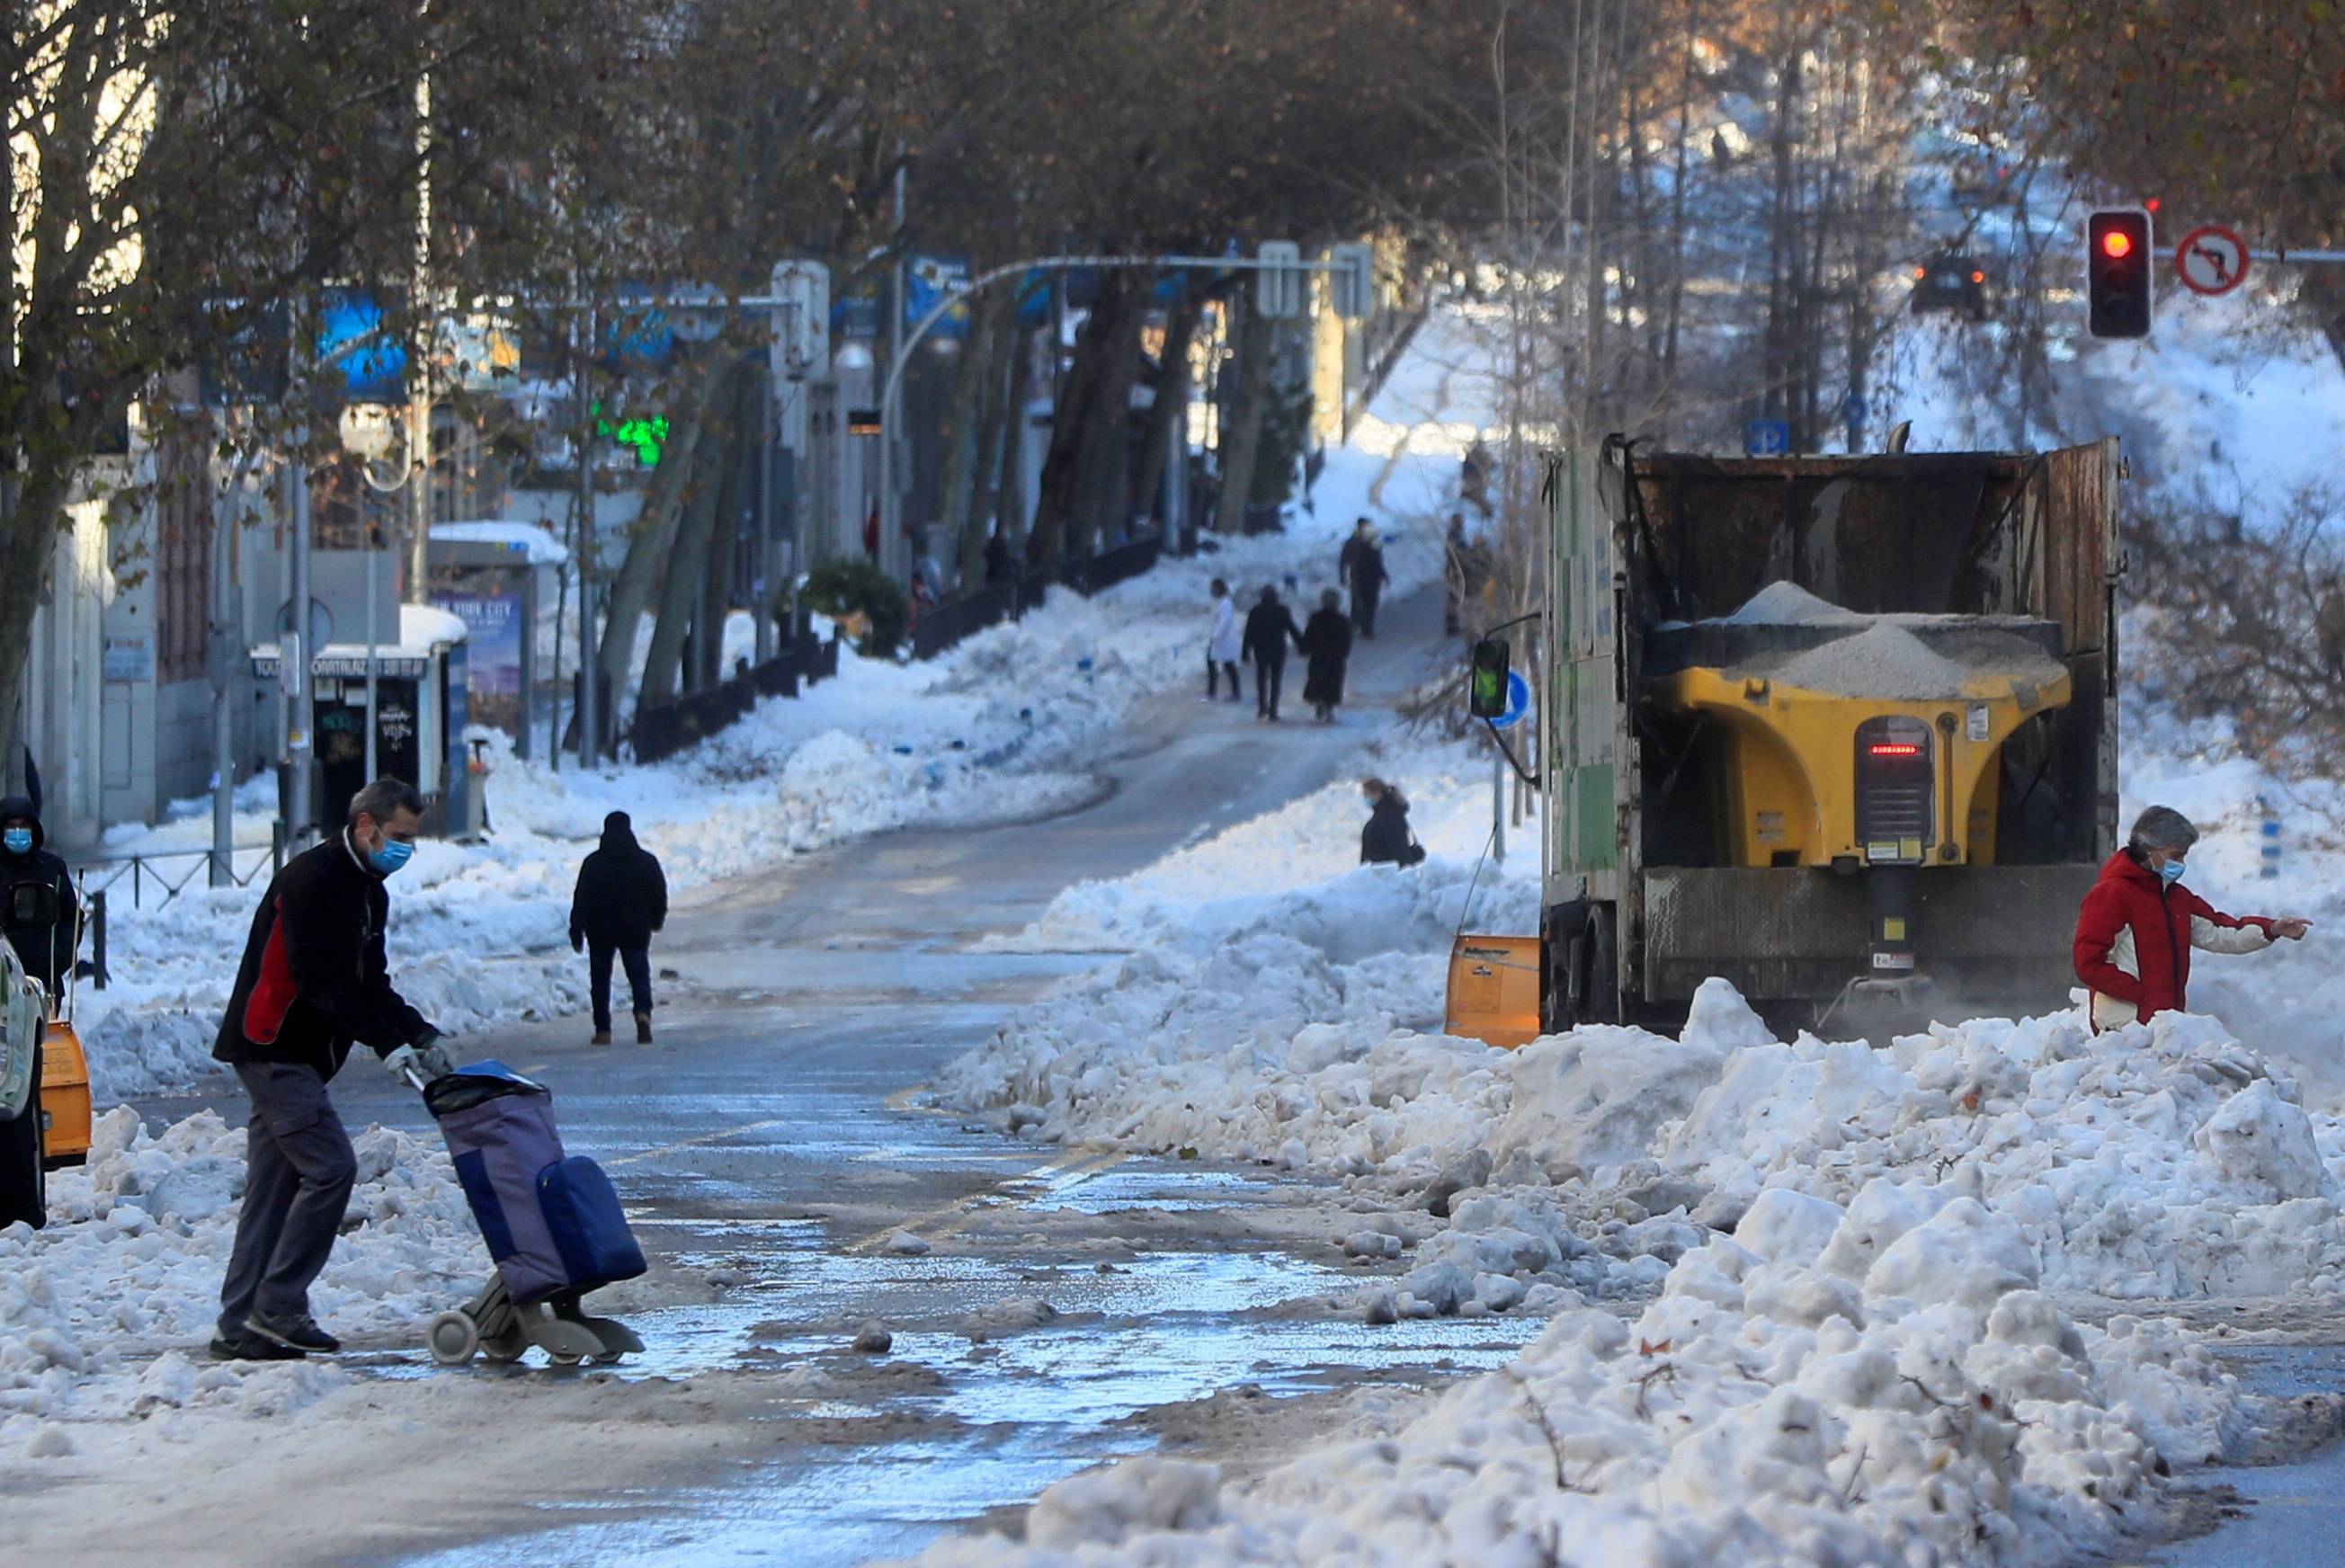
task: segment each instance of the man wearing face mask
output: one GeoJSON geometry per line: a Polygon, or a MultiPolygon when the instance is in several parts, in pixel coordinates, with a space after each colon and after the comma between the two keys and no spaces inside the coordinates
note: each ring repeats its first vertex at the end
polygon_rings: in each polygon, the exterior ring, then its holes
{"type": "Polygon", "coordinates": [[[2187,855],[2199,836],[2193,824],[2172,807],[2150,806],[2136,823],[2127,846],[2110,859],[2081,907],[2072,956],[2078,977],[2090,988],[2089,1013],[2095,1031],[2117,1028],[2163,1011],[2186,1009],[2191,953],[2194,948],[2224,955],[2259,952],[2278,940],[2300,940],[2310,927],[2307,920],[2226,916],[2180,884],[2187,855]]]}
{"type": "Polygon", "coordinates": [[[80,917],[67,867],[60,857],[46,849],[43,827],[32,802],[23,797],[0,798],[0,927],[29,973],[56,997],[72,974],[76,960],[80,917]],[[47,886],[55,895],[56,908],[54,922],[19,922],[15,918],[16,888],[26,885],[47,886]]]}
{"type": "Polygon", "coordinates": [[[224,1359],[289,1359],[341,1348],[311,1317],[307,1291],[326,1263],[356,1179],[355,1153],[326,1089],[356,1042],[371,1047],[396,1076],[411,1070],[427,1082],[452,1070],[436,1030],[389,984],[384,940],[389,905],[384,882],[411,858],[424,802],[413,788],[389,777],[365,786],[351,799],[346,829],[287,863],[261,899],[213,1055],[234,1067],[252,1100],[246,1189],[211,1353],[224,1359]]]}

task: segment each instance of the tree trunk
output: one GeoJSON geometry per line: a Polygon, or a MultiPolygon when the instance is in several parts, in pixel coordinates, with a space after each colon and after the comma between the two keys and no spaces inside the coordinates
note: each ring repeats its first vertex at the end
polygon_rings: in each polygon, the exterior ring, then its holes
{"type": "Polygon", "coordinates": [[[1075,499],[1075,541],[1083,556],[1092,555],[1129,527],[1131,508],[1130,440],[1132,388],[1137,377],[1141,337],[1147,312],[1148,293],[1144,287],[1135,289],[1120,313],[1102,350],[1103,359],[1091,389],[1091,410],[1085,420],[1087,434],[1075,499]]]}
{"type": "Polygon", "coordinates": [[[963,591],[982,581],[982,532],[971,545],[971,494],[983,441],[984,416],[999,379],[996,347],[1007,306],[1014,308],[1015,293],[987,296],[972,309],[969,329],[954,378],[946,421],[946,448],[937,506],[939,538],[935,545],[939,561],[958,557],[958,579],[963,591]],[[946,543],[948,538],[957,541],[957,549],[946,543]]]}
{"type": "Polygon", "coordinates": [[[679,524],[675,532],[656,621],[638,703],[665,700],[679,691],[685,634],[694,622],[707,570],[707,558],[728,466],[733,460],[739,369],[736,361],[727,359],[719,373],[724,379],[705,410],[693,470],[686,483],[679,524]]]}
{"type": "Polygon", "coordinates": [[[1032,376],[1032,361],[1030,337],[1013,324],[1010,338],[1009,379],[1002,401],[999,457],[995,482],[989,508],[1006,543],[1022,551],[1032,512],[1024,491],[1023,462],[1032,376]]]}
{"type": "MultiPolygon", "coordinates": [[[[1011,406],[1020,380],[1014,361],[1020,357],[1022,344],[1016,319],[1017,302],[1013,295],[990,328],[987,337],[980,412],[972,436],[970,491],[961,530],[961,578],[965,588],[984,582],[986,545],[991,531],[1002,479],[1001,447],[1005,423],[1015,430],[1015,410],[1011,406]]],[[[1005,521],[1002,530],[1006,543],[1009,531],[1005,521]]]]}
{"type": "Polygon", "coordinates": [[[1106,276],[1079,337],[1075,363],[1065,379],[1053,414],[1051,447],[1045,460],[1029,555],[1036,562],[1056,561],[1064,552],[1067,531],[1078,521],[1091,442],[1091,421],[1099,416],[1102,383],[1111,379],[1117,345],[1127,342],[1123,319],[1137,309],[1133,280],[1120,272],[1106,276]]]}
{"type": "Polygon", "coordinates": [[[1176,534],[1178,520],[1166,517],[1161,505],[1163,483],[1173,444],[1182,435],[1187,407],[1189,350],[1201,315],[1193,298],[1184,289],[1176,300],[1168,319],[1154,403],[1149,420],[1149,432],[1135,491],[1137,501],[1163,533],[1176,534]]]}
{"type": "Polygon", "coordinates": [[[1233,297],[1232,307],[1242,318],[1235,339],[1235,388],[1224,410],[1220,430],[1220,489],[1214,523],[1216,531],[1231,534],[1243,533],[1260,444],[1261,426],[1267,399],[1274,342],[1273,321],[1257,314],[1247,298],[1233,297]]]}
{"type": "Polygon", "coordinates": [[[734,384],[731,423],[706,557],[703,591],[693,639],[695,657],[688,690],[706,690],[728,677],[724,657],[724,635],[735,595],[741,520],[756,480],[754,463],[760,460],[758,390],[755,374],[746,370],[734,384]]]}
{"type": "Polygon", "coordinates": [[[714,360],[685,398],[633,531],[628,551],[611,590],[598,659],[615,703],[632,676],[633,657],[641,618],[665,578],[685,491],[700,440],[704,414],[732,367],[728,359],[714,360]]]}

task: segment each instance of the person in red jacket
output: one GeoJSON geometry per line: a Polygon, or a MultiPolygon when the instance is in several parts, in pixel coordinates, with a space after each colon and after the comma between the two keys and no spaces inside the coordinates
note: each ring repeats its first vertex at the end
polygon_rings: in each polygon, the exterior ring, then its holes
{"type": "Polygon", "coordinates": [[[2137,821],[2127,846],[2110,858],[2082,905],[2072,953],[2076,973],[2090,990],[2089,1015],[2096,1031],[2117,1028],[2163,1011],[2185,1010],[2192,948],[2229,955],[2260,951],[2278,939],[2299,940],[2311,928],[2306,920],[2223,915],[2179,883],[2188,853],[2199,837],[2194,824],[2172,807],[2151,806],[2137,821]]]}

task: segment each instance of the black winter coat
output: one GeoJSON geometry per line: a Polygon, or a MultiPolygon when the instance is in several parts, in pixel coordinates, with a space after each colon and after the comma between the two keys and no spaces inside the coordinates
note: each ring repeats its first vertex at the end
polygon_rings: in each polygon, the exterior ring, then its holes
{"type": "Polygon", "coordinates": [[[260,902],[212,1055],[222,1062],[270,1062],[310,1066],[329,1079],[339,1071],[354,1043],[363,1042],[381,1056],[439,1033],[389,985],[384,941],[389,903],[382,878],[362,865],[347,828],[289,861],[275,876],[260,902]]]}
{"type": "Polygon", "coordinates": [[[1339,610],[1322,609],[1313,613],[1301,634],[1300,646],[1308,660],[1304,698],[1308,703],[1337,705],[1343,702],[1345,678],[1354,634],[1350,620],[1339,610]]]}
{"type": "Polygon", "coordinates": [[[624,950],[648,946],[651,935],[663,927],[667,911],[667,890],[658,860],[638,844],[624,814],[615,813],[605,823],[600,847],[587,855],[579,873],[570,916],[570,936],[574,946],[583,940],[624,950]]]}
{"type": "Polygon", "coordinates": [[[1348,582],[1354,593],[1360,598],[1371,600],[1377,599],[1389,578],[1384,563],[1384,553],[1380,543],[1355,536],[1345,542],[1339,556],[1339,581],[1348,582]]]}
{"type": "Polygon", "coordinates": [[[24,797],[0,798],[0,821],[22,817],[32,824],[33,847],[29,855],[17,856],[0,849],[0,926],[31,976],[42,982],[54,997],[75,966],[80,915],[65,860],[46,849],[46,835],[32,801],[24,797]],[[48,885],[56,894],[57,907],[56,922],[17,926],[13,919],[15,891],[19,885],[48,885]]]}
{"type": "Polygon", "coordinates": [[[1360,860],[1364,864],[1389,863],[1412,864],[1415,857],[1410,853],[1412,839],[1406,804],[1388,797],[1375,804],[1369,820],[1363,827],[1360,860]]]}
{"type": "Polygon", "coordinates": [[[1249,662],[1284,666],[1290,640],[1299,642],[1302,636],[1286,604],[1275,602],[1259,603],[1247,614],[1242,652],[1249,662]]]}

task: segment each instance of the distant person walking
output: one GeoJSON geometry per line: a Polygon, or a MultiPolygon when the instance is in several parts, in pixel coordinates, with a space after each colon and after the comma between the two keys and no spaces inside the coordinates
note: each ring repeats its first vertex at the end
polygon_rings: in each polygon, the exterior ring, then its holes
{"type": "Polygon", "coordinates": [[[364,786],[351,799],[344,829],[287,863],[260,900],[212,1055],[231,1065],[251,1099],[246,1183],[211,1354],[221,1359],[287,1360],[341,1348],[312,1318],[307,1292],[329,1258],[356,1179],[357,1157],[326,1088],[357,1042],[370,1046],[395,1076],[411,1072],[427,1082],[452,1069],[439,1034],[389,983],[385,948],[388,901],[385,881],[411,857],[424,803],[414,788],[386,777],[364,786]]]}
{"type": "Polygon", "coordinates": [[[1349,583],[1352,598],[1352,621],[1360,637],[1374,640],[1376,617],[1382,592],[1389,579],[1385,565],[1381,543],[1369,519],[1359,518],[1354,535],[1345,541],[1339,558],[1339,581],[1349,583]]]}
{"type": "Polygon", "coordinates": [[[1284,670],[1290,642],[1299,642],[1301,635],[1287,607],[1279,601],[1274,587],[1263,587],[1258,604],[1248,613],[1243,642],[1244,655],[1254,665],[1258,719],[1277,723],[1284,670]]]}
{"type": "Polygon", "coordinates": [[[667,909],[667,888],[659,861],[637,843],[627,813],[614,811],[606,815],[599,848],[586,855],[579,872],[570,917],[570,936],[574,951],[584,950],[588,954],[594,1045],[611,1045],[613,1022],[610,999],[614,955],[620,959],[630,986],[637,1044],[651,1044],[653,1000],[648,951],[651,936],[663,928],[667,909]]]}
{"type": "Polygon", "coordinates": [[[1485,443],[1477,437],[1461,460],[1460,480],[1460,499],[1462,502],[1475,506],[1487,518],[1494,510],[1488,499],[1487,490],[1492,468],[1492,458],[1485,443]]]}
{"type": "Polygon", "coordinates": [[[1426,859],[1426,851],[1416,842],[1407,822],[1408,804],[1400,790],[1377,777],[1364,779],[1361,789],[1372,814],[1362,830],[1361,864],[1392,864],[1411,867],[1426,859]]]}
{"type": "Polygon", "coordinates": [[[1463,512],[1452,514],[1445,541],[1445,572],[1447,585],[1445,624],[1446,635],[1458,635],[1463,628],[1467,604],[1480,595],[1488,565],[1483,548],[1467,531],[1463,512]]]}
{"type": "Polygon", "coordinates": [[[1241,700],[1239,661],[1244,655],[1242,633],[1235,602],[1225,581],[1217,578],[1211,583],[1212,602],[1207,650],[1208,685],[1205,701],[1215,700],[1220,678],[1225,674],[1229,690],[1227,701],[1235,703],[1241,700]]]}
{"type": "Polygon", "coordinates": [[[1321,723],[1332,723],[1335,711],[1343,702],[1347,663],[1353,645],[1353,630],[1341,607],[1341,596],[1335,589],[1323,592],[1321,607],[1309,617],[1299,640],[1299,645],[1307,661],[1304,695],[1321,723]]]}

